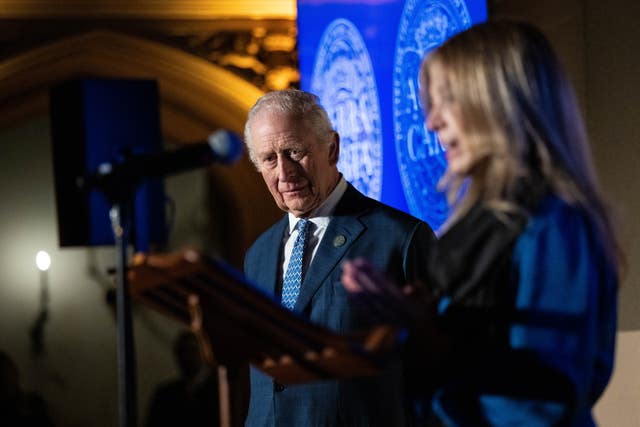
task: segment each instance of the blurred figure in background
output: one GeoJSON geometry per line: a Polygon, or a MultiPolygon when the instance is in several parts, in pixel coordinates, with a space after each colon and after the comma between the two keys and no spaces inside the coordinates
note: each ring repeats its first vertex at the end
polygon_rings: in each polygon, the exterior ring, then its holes
{"type": "Polygon", "coordinates": [[[41,427],[50,427],[54,425],[48,414],[45,402],[41,396],[32,392],[25,392],[20,383],[20,376],[17,366],[7,353],[0,351],[0,426],[41,427]]]}
{"type": "Polygon", "coordinates": [[[198,338],[192,331],[186,330],[179,335],[174,345],[174,355],[180,373],[180,377],[158,387],[154,393],[151,402],[147,419],[147,427],[161,427],[178,426],[185,427],[216,426],[220,425],[219,414],[219,403],[217,374],[204,360],[198,338]]]}

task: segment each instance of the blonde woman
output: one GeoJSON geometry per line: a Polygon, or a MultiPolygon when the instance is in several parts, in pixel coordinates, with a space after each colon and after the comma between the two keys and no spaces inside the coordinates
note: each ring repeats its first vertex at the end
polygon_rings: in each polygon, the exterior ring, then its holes
{"type": "Polygon", "coordinates": [[[452,207],[434,250],[424,254],[428,272],[423,286],[406,287],[403,294],[363,259],[344,263],[342,281],[347,291],[392,321],[405,324],[412,333],[407,349],[416,360],[409,376],[427,412],[432,411],[445,426],[594,426],[591,409],[608,382],[612,369],[616,324],[616,300],[621,253],[591,163],[586,134],[573,91],[548,41],[538,30],[524,23],[493,22],[476,26],[451,38],[423,60],[420,78],[427,127],[436,133],[446,152],[448,168],[440,184],[452,207]]]}

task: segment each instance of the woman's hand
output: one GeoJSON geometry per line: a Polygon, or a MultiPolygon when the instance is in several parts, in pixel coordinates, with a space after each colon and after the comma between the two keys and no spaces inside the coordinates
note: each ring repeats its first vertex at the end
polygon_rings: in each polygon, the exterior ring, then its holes
{"type": "Polygon", "coordinates": [[[429,316],[430,310],[428,301],[414,286],[408,285],[401,287],[387,278],[369,262],[361,257],[343,263],[342,284],[351,296],[367,306],[375,317],[385,322],[403,326],[414,327],[425,321],[429,316]]]}
{"type": "Polygon", "coordinates": [[[342,284],[352,297],[367,305],[372,314],[380,321],[406,328],[410,332],[404,349],[406,356],[405,362],[408,370],[412,372],[413,379],[409,382],[423,393],[441,381],[443,375],[447,375],[447,361],[450,353],[451,343],[448,336],[443,333],[438,326],[435,302],[425,287],[407,285],[400,287],[385,276],[365,259],[359,258],[343,263],[342,284]]]}

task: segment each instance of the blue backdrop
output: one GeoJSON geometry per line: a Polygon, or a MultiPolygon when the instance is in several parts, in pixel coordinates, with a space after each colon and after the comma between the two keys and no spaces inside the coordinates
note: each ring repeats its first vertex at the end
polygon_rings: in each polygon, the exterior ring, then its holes
{"type": "Polygon", "coordinates": [[[478,0],[298,0],[298,40],[302,88],[317,94],[341,137],[340,169],[348,180],[366,194],[425,220],[436,230],[446,218],[446,203],[443,195],[436,191],[436,185],[445,168],[444,153],[435,135],[426,131],[418,99],[418,72],[420,62],[424,55],[452,35],[478,22],[486,20],[486,1],[478,0]]]}

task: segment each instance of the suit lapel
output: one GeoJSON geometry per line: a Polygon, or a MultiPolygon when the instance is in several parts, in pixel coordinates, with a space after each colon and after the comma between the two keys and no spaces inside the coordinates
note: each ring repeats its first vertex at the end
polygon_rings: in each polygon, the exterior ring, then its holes
{"type": "Polygon", "coordinates": [[[259,263],[262,267],[259,272],[259,276],[258,283],[261,288],[270,295],[275,296],[277,286],[280,280],[278,276],[279,268],[282,261],[280,257],[283,237],[286,229],[289,223],[287,214],[270,230],[270,235],[264,240],[267,242],[264,249],[260,251],[260,258],[259,263]]]}
{"type": "Polygon", "coordinates": [[[349,184],[344,196],[340,201],[321,241],[315,256],[305,275],[298,298],[293,311],[302,312],[309,303],[320,286],[324,283],[328,276],[336,267],[350,247],[364,231],[365,227],[358,218],[359,214],[363,211],[362,207],[367,199],[349,184]]]}

